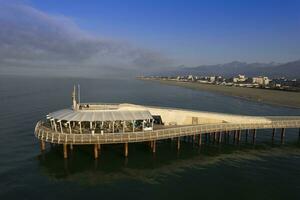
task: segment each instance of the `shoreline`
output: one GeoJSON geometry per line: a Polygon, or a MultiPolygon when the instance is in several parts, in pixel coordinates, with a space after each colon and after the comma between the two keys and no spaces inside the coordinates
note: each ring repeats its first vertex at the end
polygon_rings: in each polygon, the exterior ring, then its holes
{"type": "Polygon", "coordinates": [[[157,82],[161,84],[171,85],[191,89],[201,91],[206,91],[221,94],[227,96],[235,97],[244,99],[257,102],[269,104],[274,105],[300,109],[300,93],[298,92],[279,91],[275,90],[271,90],[251,88],[247,88],[231,86],[214,85],[208,84],[189,82],[182,82],[166,80],[141,79],[140,80],[157,82]]]}

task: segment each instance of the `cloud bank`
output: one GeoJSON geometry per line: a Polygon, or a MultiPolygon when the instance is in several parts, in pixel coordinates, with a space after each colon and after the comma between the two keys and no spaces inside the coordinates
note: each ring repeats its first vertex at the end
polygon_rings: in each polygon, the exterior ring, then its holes
{"type": "Polygon", "coordinates": [[[138,48],[126,43],[113,40],[104,39],[98,36],[93,35],[81,29],[70,18],[63,16],[47,14],[28,5],[18,2],[4,2],[0,1],[0,74],[19,74],[73,76],[102,76],[124,74],[136,74],[170,66],[172,61],[161,53],[142,48],[138,48]]]}

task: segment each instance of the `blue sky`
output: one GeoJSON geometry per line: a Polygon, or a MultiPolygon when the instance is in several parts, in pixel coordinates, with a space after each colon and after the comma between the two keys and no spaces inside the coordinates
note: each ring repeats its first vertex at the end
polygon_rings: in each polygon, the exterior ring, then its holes
{"type": "Polygon", "coordinates": [[[251,62],[274,62],[278,63],[300,60],[300,0],[275,0],[271,1],[265,0],[212,0],[208,1],[176,0],[121,0],[27,0],[0,0],[0,74],[61,75],[96,77],[102,76],[129,75],[162,71],[172,67],[183,65],[190,67],[208,64],[221,64],[234,61],[251,62]]]}
{"type": "Polygon", "coordinates": [[[242,0],[226,0],[196,1],[188,0],[184,1],[174,0],[125,0],[82,1],[76,0],[31,0],[26,1],[35,8],[50,14],[68,16],[83,29],[99,36],[128,42],[137,46],[161,52],[175,60],[176,64],[194,65],[222,63],[236,60],[250,62],[283,62],[300,59],[300,1],[278,0],[242,0]]]}

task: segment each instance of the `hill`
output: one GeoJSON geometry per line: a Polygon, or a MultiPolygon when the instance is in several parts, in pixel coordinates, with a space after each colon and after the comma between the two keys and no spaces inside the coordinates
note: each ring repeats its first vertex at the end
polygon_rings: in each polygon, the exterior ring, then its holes
{"type": "Polygon", "coordinates": [[[280,77],[284,76],[290,78],[300,78],[300,60],[286,63],[249,63],[236,61],[228,63],[223,64],[211,65],[202,65],[195,67],[189,67],[181,66],[155,73],[154,75],[186,75],[191,74],[204,76],[209,75],[221,75],[225,77],[230,77],[234,76],[238,74],[244,74],[247,76],[257,76],[261,75],[268,76],[273,78],[280,77]]]}

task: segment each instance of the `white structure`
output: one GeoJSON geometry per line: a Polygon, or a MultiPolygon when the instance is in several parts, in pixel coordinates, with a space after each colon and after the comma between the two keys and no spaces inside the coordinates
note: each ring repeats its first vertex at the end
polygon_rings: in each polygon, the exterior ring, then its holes
{"type": "Polygon", "coordinates": [[[215,82],[216,78],[215,76],[211,76],[210,78],[209,76],[209,81],[211,82],[215,82]]]}
{"type": "Polygon", "coordinates": [[[47,115],[47,117],[50,121],[50,124],[53,130],[58,131],[62,133],[70,133],[102,133],[131,132],[148,130],[152,130],[154,120],[150,112],[144,109],[128,110],[124,110],[117,108],[113,105],[107,105],[99,109],[92,109],[97,104],[89,104],[89,107],[78,109],[80,110],[69,109],[65,109],[54,112],[47,115]]]}
{"type": "Polygon", "coordinates": [[[261,85],[268,85],[270,83],[270,79],[268,77],[264,77],[261,76],[257,77],[253,77],[253,83],[255,83],[261,85]]]}
{"type": "Polygon", "coordinates": [[[238,82],[245,82],[247,79],[245,75],[240,75],[239,73],[238,77],[234,77],[233,80],[233,82],[237,83],[238,82]]]}
{"type": "Polygon", "coordinates": [[[153,126],[154,120],[150,112],[144,108],[130,109],[126,109],[122,108],[119,104],[93,104],[89,103],[79,104],[76,97],[76,89],[74,85],[74,89],[72,95],[72,109],[63,109],[55,112],[49,113],[46,117],[50,124],[52,130],[56,132],[65,133],[79,133],[77,134],[86,133],[92,133],[90,134],[101,133],[130,132],[150,130],[153,130],[153,126]]]}
{"type": "MultiPolygon", "coordinates": [[[[63,145],[64,159],[68,157],[67,145],[73,150],[73,145],[93,144],[94,148],[94,156],[97,160],[102,144],[111,144],[124,143],[124,156],[128,157],[128,143],[145,142],[149,142],[154,154],[156,151],[156,140],[162,140],[172,138],[177,138],[177,149],[180,149],[180,137],[185,136],[193,136],[194,141],[197,133],[199,136],[199,145],[201,145],[201,137],[204,133],[208,136],[213,133],[215,137],[218,131],[218,139],[220,143],[224,134],[234,130],[240,139],[241,130],[272,128],[274,133],[275,128],[282,128],[281,135],[281,141],[283,142],[285,128],[299,128],[300,124],[300,120],[299,116],[247,116],[207,112],[180,109],[176,108],[168,108],[128,104],[111,104],[77,103],[76,91],[74,86],[73,97],[73,107],[50,113],[46,116],[46,120],[42,120],[37,123],[35,129],[35,134],[41,143],[41,150],[44,151],[46,142],[63,145]]],[[[253,144],[255,139],[256,130],[253,133],[253,144]]]]}
{"type": "Polygon", "coordinates": [[[194,81],[194,79],[193,75],[189,75],[188,78],[188,80],[194,81]]]}

